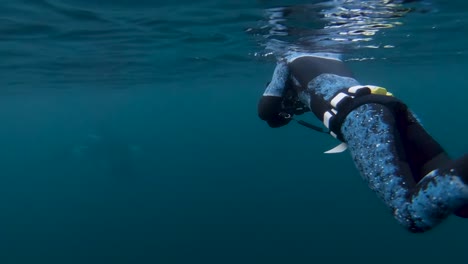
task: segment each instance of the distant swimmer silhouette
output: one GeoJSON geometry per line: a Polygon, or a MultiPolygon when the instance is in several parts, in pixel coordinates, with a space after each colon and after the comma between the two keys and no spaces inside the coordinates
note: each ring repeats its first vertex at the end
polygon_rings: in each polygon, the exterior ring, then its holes
{"type": "Polygon", "coordinates": [[[341,145],[325,153],[336,153],[348,149],[358,170],[371,189],[383,200],[399,223],[412,232],[424,232],[434,227],[452,214],[468,219],[468,154],[458,159],[451,159],[441,146],[428,134],[405,104],[394,96],[384,88],[372,85],[361,85],[342,61],[336,55],[327,53],[290,53],[278,62],[272,77],[258,104],[258,116],[272,127],[281,127],[294,120],[294,116],[310,111],[325,125],[323,129],[299,120],[298,122],[310,128],[327,133],[341,141],[341,145]]]}

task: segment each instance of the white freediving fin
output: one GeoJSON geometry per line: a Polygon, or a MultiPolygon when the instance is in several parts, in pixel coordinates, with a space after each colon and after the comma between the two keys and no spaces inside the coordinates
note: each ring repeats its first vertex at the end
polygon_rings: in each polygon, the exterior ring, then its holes
{"type": "Polygon", "coordinates": [[[334,154],[343,152],[347,149],[347,145],[346,143],[342,143],[337,146],[329,150],[324,152],[326,154],[334,154]]]}

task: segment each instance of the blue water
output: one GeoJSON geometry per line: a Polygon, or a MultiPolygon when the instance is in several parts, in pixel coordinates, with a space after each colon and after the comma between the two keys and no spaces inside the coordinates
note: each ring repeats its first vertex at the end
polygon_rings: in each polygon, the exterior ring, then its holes
{"type": "Polygon", "coordinates": [[[0,263],[347,263],[354,260],[363,263],[466,263],[467,220],[451,217],[436,229],[424,234],[411,234],[398,225],[386,208],[364,184],[347,153],[332,156],[321,154],[338,143],[332,139],[293,124],[279,129],[270,129],[256,116],[256,104],[274,68],[276,57],[289,50],[341,52],[360,82],[384,86],[406,102],[418,115],[429,132],[455,157],[467,152],[466,70],[468,66],[468,4],[464,1],[425,1],[402,5],[386,5],[379,1],[337,1],[333,4],[316,1],[179,1],[175,3],[150,1],[18,0],[0,3],[0,213],[0,263]],[[276,17],[287,6],[289,16],[276,17]]]}

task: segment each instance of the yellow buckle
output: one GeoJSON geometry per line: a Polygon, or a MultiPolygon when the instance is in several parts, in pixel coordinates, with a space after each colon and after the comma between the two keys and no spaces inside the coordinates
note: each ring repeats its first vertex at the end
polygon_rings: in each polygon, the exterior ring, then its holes
{"type": "Polygon", "coordinates": [[[377,86],[368,86],[371,91],[372,94],[382,95],[389,96],[393,96],[393,94],[387,91],[385,88],[377,86]]]}

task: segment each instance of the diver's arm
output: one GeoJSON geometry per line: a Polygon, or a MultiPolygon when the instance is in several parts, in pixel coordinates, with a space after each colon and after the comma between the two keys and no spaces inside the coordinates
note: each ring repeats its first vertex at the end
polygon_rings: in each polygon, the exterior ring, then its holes
{"type": "Polygon", "coordinates": [[[283,126],[289,123],[291,119],[287,119],[279,115],[283,110],[282,102],[287,86],[289,71],[287,63],[283,61],[279,61],[277,65],[274,72],[271,82],[267,86],[258,104],[258,114],[260,118],[268,123],[270,127],[278,127],[283,126]]]}

